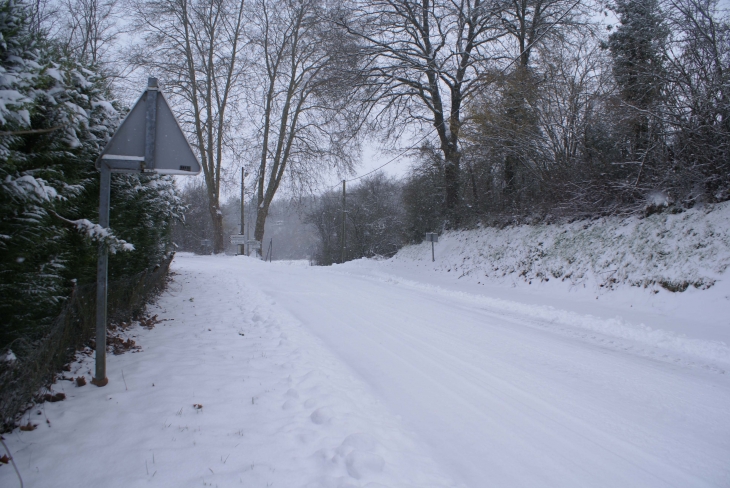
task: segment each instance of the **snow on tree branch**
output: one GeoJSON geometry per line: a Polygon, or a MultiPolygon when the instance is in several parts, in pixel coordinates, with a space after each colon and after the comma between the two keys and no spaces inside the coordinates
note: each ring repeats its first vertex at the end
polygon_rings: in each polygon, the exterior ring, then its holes
{"type": "Polygon", "coordinates": [[[26,174],[17,178],[8,175],[2,183],[2,187],[10,194],[21,201],[42,202],[49,202],[55,199],[62,199],[63,197],[59,195],[56,189],[48,185],[46,181],[26,174]]]}
{"type": "Polygon", "coordinates": [[[110,229],[102,227],[101,225],[93,223],[87,219],[69,220],[59,215],[54,211],[49,212],[56,218],[62,221],[66,224],[73,227],[82,234],[93,241],[106,244],[110,252],[114,254],[118,251],[133,251],[135,248],[133,244],[129,243],[122,239],[116,237],[110,229]]]}

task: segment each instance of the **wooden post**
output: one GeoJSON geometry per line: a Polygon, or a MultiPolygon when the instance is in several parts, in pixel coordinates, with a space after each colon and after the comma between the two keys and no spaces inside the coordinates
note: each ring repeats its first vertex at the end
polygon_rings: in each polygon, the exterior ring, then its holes
{"type": "MultiPolygon", "coordinates": [[[[241,222],[240,226],[241,226],[240,234],[243,235],[245,234],[244,229],[244,221],[245,199],[244,185],[245,175],[245,170],[246,169],[242,168],[241,177],[241,222]]],[[[238,244],[239,249],[238,251],[239,255],[245,255],[245,244],[238,244]]]]}

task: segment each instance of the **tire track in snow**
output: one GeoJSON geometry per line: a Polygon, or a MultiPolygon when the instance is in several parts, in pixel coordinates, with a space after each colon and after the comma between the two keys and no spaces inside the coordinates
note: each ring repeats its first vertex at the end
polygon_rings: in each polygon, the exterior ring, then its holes
{"type": "Polygon", "coordinates": [[[340,271],[334,271],[342,275],[389,284],[421,292],[441,301],[464,303],[467,309],[477,305],[487,314],[494,318],[510,318],[517,324],[530,326],[594,343],[618,351],[628,352],[649,358],[690,367],[695,367],[724,375],[730,367],[730,347],[722,342],[689,338],[673,332],[625,322],[619,318],[605,319],[544,306],[526,304],[457,291],[453,291],[436,286],[416,282],[380,272],[375,273],[375,277],[340,271]]]}
{"type": "MultiPolygon", "coordinates": [[[[328,269],[288,272],[288,287],[281,278],[261,276],[268,292],[284,303],[371,385],[396,413],[415,417],[409,426],[418,431],[418,424],[431,424],[444,435],[434,435],[421,429],[421,437],[438,453],[451,460],[454,469],[468,472],[466,483],[477,487],[488,479],[504,486],[552,484],[549,480],[561,480],[560,486],[670,486],[714,486],[711,480],[728,479],[728,471],[718,451],[721,432],[728,432],[728,416],[721,398],[729,399],[726,377],[717,375],[704,377],[660,363],[646,362],[635,356],[520,324],[513,316],[490,316],[478,307],[453,299],[447,290],[425,293],[328,269]],[[456,442],[480,450],[481,456],[467,455],[460,461],[438,445],[456,442]],[[534,478],[499,453],[500,448],[539,471],[543,478],[534,478]],[[658,414],[676,421],[690,414],[694,427],[679,426],[676,432],[663,431],[671,425],[656,419],[658,414]],[[719,394],[706,406],[701,399],[721,384],[719,394]],[[483,433],[484,441],[458,430],[467,428],[483,433]],[[476,367],[470,362],[478,360],[480,346],[488,356],[476,367]],[[699,469],[708,453],[713,462],[704,472],[699,469]],[[687,445],[704,446],[704,453],[694,452],[687,445]],[[615,461],[602,463],[608,449],[615,461]],[[480,408],[492,412],[490,416],[476,416],[480,408]],[[307,290],[317,289],[317,296],[303,291],[305,282],[307,290]],[[453,415],[473,419],[465,424],[453,415]],[[479,471],[478,465],[487,463],[490,469],[479,471]],[[488,374],[491,368],[505,375],[488,374]],[[495,436],[494,447],[490,446],[490,435],[495,436]],[[321,295],[328,299],[314,303],[321,295]],[[438,389],[439,394],[423,393],[438,389]],[[387,375],[398,377],[388,382],[387,375]],[[717,432],[713,422],[720,422],[717,432]]],[[[273,267],[266,275],[281,272],[273,267]]]]}

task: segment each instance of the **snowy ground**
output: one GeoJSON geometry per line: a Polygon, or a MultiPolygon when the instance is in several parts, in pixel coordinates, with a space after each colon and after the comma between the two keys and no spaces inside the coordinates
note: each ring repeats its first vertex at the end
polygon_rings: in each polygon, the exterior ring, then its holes
{"type": "MultiPolygon", "coordinates": [[[[460,279],[455,273],[433,267],[428,260],[361,261],[322,269],[288,262],[263,263],[249,258],[178,255],[174,261],[175,281],[151,312],[166,320],[151,330],[133,330],[142,352],[109,357],[109,384],[104,389],[61,381],[54,388],[67,394],[67,401],[43,404],[28,413],[37,430],[4,435],[29,487],[127,486],[370,487],[651,487],[730,486],[730,348],[722,342],[728,338],[730,291],[721,278],[710,290],[688,290],[686,295],[632,288],[596,295],[592,289],[566,290],[555,284],[501,286],[496,282],[460,279]]],[[[0,466],[0,487],[18,484],[11,466],[0,466]]],[[[90,374],[90,357],[74,365],[73,375],[90,374]]]]}

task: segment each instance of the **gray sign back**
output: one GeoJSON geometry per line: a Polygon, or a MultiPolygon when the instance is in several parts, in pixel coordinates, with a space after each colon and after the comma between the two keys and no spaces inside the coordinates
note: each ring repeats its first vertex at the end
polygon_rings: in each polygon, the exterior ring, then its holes
{"type": "MultiPolygon", "coordinates": [[[[195,175],[200,173],[201,169],[200,165],[171,110],[162,92],[158,92],[156,99],[156,133],[154,154],[155,168],[145,168],[145,171],[173,175],[195,175]]],[[[149,91],[145,91],[125,119],[104,150],[100,159],[113,161],[144,162],[145,152],[146,112],[146,101],[149,91]]],[[[96,167],[100,168],[100,160],[97,160],[96,167]]],[[[139,172],[141,169],[133,170],[129,172],[139,172]]],[[[113,172],[123,172],[117,170],[113,172]]]]}

